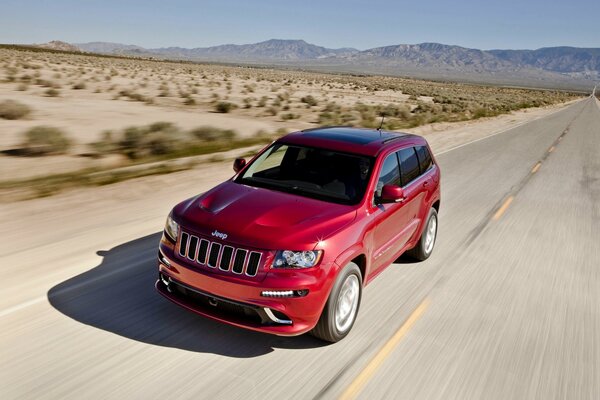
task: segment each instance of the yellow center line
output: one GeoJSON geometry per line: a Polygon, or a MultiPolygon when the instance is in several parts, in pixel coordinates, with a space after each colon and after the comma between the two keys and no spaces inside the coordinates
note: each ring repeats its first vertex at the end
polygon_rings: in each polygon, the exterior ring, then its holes
{"type": "Polygon", "coordinates": [[[512,202],[514,198],[514,196],[509,196],[502,205],[493,216],[493,220],[499,220],[504,213],[510,205],[512,202]]]}
{"type": "Polygon", "coordinates": [[[541,162],[538,162],[533,168],[531,172],[533,174],[534,174],[539,170],[541,166],[541,162]]]}
{"type": "Polygon", "coordinates": [[[413,312],[400,328],[396,332],[386,343],[373,358],[369,363],[354,380],[346,390],[340,395],[340,400],[346,400],[355,399],[360,393],[365,386],[387,358],[405,335],[425,311],[429,304],[429,300],[427,297],[413,312]]]}
{"type": "Polygon", "coordinates": [[[555,146],[553,146],[549,148],[548,153],[551,153],[555,150],[555,146]]]}

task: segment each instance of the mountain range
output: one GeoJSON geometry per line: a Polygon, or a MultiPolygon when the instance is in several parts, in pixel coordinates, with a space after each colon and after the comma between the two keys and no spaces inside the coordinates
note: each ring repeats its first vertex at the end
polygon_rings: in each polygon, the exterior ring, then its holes
{"type": "Polygon", "coordinates": [[[308,43],[303,40],[290,40],[272,39],[260,43],[239,45],[229,44],[210,47],[186,48],[179,47],[145,48],[141,46],[102,42],[77,43],[72,45],[85,52],[193,61],[207,61],[272,65],[284,65],[319,70],[359,73],[378,73],[429,78],[440,78],[518,84],[530,84],[539,86],[556,87],[580,85],[586,87],[600,78],[600,48],[551,47],[534,50],[482,50],[436,43],[403,44],[360,50],[349,48],[332,49],[308,43]]]}

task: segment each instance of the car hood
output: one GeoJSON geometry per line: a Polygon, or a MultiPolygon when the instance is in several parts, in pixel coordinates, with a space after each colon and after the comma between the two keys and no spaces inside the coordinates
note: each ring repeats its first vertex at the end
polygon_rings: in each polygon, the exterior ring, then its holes
{"type": "Polygon", "coordinates": [[[252,187],[228,181],[201,195],[181,203],[173,210],[173,216],[182,226],[184,230],[195,232],[201,235],[213,236],[217,239],[216,232],[227,235],[224,242],[268,250],[284,249],[301,250],[314,248],[317,242],[326,239],[356,218],[356,207],[332,203],[268,189],[252,187]]]}

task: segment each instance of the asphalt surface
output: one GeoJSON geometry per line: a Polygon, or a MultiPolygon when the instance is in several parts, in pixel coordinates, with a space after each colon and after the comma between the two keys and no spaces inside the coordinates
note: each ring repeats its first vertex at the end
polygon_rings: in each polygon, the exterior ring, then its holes
{"type": "MultiPolygon", "coordinates": [[[[101,222],[85,228],[88,233],[66,238],[54,237],[49,231],[31,241],[51,243],[45,246],[4,248],[2,271],[6,276],[0,299],[0,398],[111,398],[304,399],[308,398],[475,399],[600,399],[600,109],[596,100],[588,98],[550,116],[437,155],[442,171],[443,193],[438,240],[432,257],[422,264],[400,259],[365,289],[359,317],[349,337],[331,346],[306,335],[287,339],[237,329],[193,315],[168,302],[154,291],[156,246],[160,233],[143,234],[107,250],[91,238],[106,228],[101,222]],[[70,249],[55,256],[57,247],[70,249]],[[92,250],[98,255],[81,255],[92,250]]],[[[19,221],[10,221],[6,229],[19,229],[19,221]]]]}

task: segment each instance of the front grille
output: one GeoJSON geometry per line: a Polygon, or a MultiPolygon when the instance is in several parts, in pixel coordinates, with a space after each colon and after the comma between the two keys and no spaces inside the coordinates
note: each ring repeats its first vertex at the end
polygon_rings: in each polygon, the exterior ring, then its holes
{"type": "Polygon", "coordinates": [[[260,264],[262,253],[234,247],[210,241],[182,231],[180,237],[178,252],[179,256],[213,269],[217,268],[222,271],[229,271],[235,274],[245,274],[252,277],[257,275],[260,264]]]}

